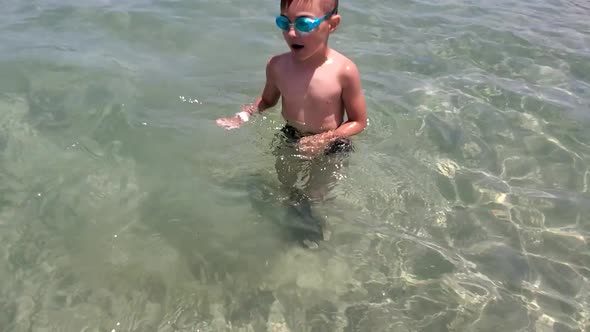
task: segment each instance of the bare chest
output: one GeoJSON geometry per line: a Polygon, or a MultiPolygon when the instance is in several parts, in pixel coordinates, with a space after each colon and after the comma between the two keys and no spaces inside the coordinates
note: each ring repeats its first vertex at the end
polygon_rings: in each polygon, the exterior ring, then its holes
{"type": "Polygon", "coordinates": [[[340,105],[341,91],[341,86],[336,76],[332,74],[328,74],[324,71],[319,70],[314,72],[305,74],[301,73],[292,73],[292,75],[285,75],[279,80],[278,85],[284,103],[296,107],[304,107],[321,106],[325,107],[331,105],[336,107],[340,105]]]}

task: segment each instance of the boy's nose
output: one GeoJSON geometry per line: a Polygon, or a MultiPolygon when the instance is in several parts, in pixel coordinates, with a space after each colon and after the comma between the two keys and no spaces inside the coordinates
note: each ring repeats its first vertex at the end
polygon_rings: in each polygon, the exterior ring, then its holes
{"type": "Polygon", "coordinates": [[[297,37],[297,33],[295,28],[292,26],[290,26],[289,31],[287,33],[288,36],[293,38],[296,37],[297,37]]]}

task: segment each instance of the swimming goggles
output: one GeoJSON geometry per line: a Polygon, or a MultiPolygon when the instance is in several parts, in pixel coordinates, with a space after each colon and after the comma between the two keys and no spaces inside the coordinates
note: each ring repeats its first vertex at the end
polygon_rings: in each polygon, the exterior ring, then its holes
{"type": "Polygon", "coordinates": [[[319,26],[323,21],[327,19],[333,15],[338,11],[335,7],[331,12],[320,18],[314,18],[302,16],[296,18],[295,23],[291,23],[287,17],[283,15],[277,16],[275,20],[276,24],[281,30],[286,31],[290,30],[291,25],[294,25],[295,29],[302,33],[307,33],[313,30],[319,26]]]}

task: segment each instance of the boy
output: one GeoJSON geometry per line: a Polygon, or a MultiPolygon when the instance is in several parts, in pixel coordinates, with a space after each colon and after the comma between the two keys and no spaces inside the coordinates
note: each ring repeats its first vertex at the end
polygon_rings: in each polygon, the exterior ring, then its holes
{"type": "MultiPolygon", "coordinates": [[[[297,186],[297,182],[302,182],[302,178],[307,178],[307,182],[300,185],[304,197],[321,199],[329,183],[325,183],[326,177],[331,178],[337,177],[335,170],[341,166],[326,158],[342,152],[352,151],[350,137],[363,131],[367,123],[366,107],[361,85],[359,72],[355,64],[343,55],[328,47],[328,36],[335,31],[341,20],[338,10],[338,0],[281,0],[281,15],[276,18],[276,25],[281,29],[290,51],[271,58],[266,65],[266,82],[262,94],[253,105],[247,105],[233,117],[217,119],[218,125],[230,129],[237,128],[249,119],[253,114],[262,112],[276,105],[281,97],[282,115],[287,124],[281,131],[284,136],[284,143],[277,151],[278,156],[276,166],[279,179],[284,185],[291,189],[297,186]],[[309,175],[301,177],[302,171],[308,171],[309,175]],[[347,121],[343,121],[346,113],[347,121]]],[[[325,231],[322,225],[321,234],[325,231]]]]}

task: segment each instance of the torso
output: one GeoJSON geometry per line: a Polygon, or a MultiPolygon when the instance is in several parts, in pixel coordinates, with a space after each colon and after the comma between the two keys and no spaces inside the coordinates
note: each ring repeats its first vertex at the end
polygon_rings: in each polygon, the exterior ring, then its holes
{"type": "Polygon", "coordinates": [[[344,57],[333,50],[327,61],[315,68],[305,68],[291,59],[288,53],[280,56],[277,63],[280,74],[276,79],[276,83],[281,94],[282,114],[287,123],[298,129],[301,133],[314,134],[338,128],[344,120],[344,109],[342,99],[342,87],[339,76],[344,57]]]}

